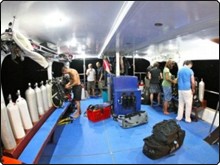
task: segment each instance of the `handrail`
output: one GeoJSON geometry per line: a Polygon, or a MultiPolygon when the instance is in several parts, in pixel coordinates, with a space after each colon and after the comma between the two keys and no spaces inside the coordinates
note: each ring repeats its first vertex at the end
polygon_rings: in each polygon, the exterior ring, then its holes
{"type": "Polygon", "coordinates": [[[217,92],[205,89],[205,93],[206,92],[219,95],[219,92],[217,92]]]}
{"type": "Polygon", "coordinates": [[[141,80],[141,76],[142,74],[146,75],[146,72],[134,72],[134,76],[135,75],[139,74],[140,81],[141,80]]]}
{"type": "Polygon", "coordinates": [[[135,72],[135,74],[146,74],[146,72],[135,72]]]}

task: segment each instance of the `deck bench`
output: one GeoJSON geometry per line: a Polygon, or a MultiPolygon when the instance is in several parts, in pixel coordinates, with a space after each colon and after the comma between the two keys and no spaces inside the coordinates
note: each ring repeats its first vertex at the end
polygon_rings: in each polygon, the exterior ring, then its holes
{"type": "Polygon", "coordinates": [[[18,159],[26,164],[37,164],[42,153],[45,147],[50,140],[51,142],[51,139],[53,136],[54,131],[59,120],[66,111],[68,108],[70,104],[70,102],[65,102],[63,106],[59,108],[56,108],[54,111],[47,119],[42,125],[39,129],[31,139],[30,141],[21,153],[18,159]]]}

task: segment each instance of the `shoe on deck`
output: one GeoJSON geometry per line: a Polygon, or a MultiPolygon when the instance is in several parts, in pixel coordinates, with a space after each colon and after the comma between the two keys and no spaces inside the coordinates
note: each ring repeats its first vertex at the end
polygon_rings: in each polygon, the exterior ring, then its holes
{"type": "Polygon", "coordinates": [[[165,115],[169,115],[171,113],[167,112],[164,112],[165,115]]]}
{"type": "Polygon", "coordinates": [[[80,115],[81,114],[76,112],[73,116],[74,119],[78,118],[80,115]]]}

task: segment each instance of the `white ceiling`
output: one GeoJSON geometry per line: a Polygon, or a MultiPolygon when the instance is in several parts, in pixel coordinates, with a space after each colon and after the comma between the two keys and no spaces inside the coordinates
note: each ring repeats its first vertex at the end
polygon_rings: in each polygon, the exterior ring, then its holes
{"type": "Polygon", "coordinates": [[[18,30],[29,38],[40,43],[45,42],[51,42],[60,47],[62,52],[66,51],[70,53],[80,55],[77,48],[81,45],[87,54],[96,56],[101,54],[114,55],[116,50],[123,52],[123,54],[132,54],[136,52],[140,54],[145,54],[147,47],[172,39],[190,40],[194,38],[210,39],[219,38],[219,3],[216,1],[134,1],[134,3],[131,1],[3,1],[1,4],[1,34],[8,27],[8,23],[14,21],[14,29],[18,30]],[[72,47],[70,41],[75,37],[78,44],[78,47],[72,43],[72,47]],[[116,18],[123,18],[123,21],[115,22],[116,18]],[[155,26],[155,23],[162,23],[162,26],[155,26]],[[56,15],[59,11],[63,16],[56,15]],[[131,5],[131,8],[126,8],[126,5],[131,5]],[[53,17],[48,19],[52,13],[53,17]],[[121,14],[125,12],[125,17],[121,14]]]}

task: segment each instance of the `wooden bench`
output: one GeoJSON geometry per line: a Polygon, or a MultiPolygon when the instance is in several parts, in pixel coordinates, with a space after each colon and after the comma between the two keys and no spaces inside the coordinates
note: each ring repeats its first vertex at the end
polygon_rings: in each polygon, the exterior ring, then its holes
{"type": "Polygon", "coordinates": [[[34,135],[31,139],[30,141],[21,153],[18,159],[26,164],[37,164],[42,153],[44,149],[47,144],[51,139],[53,136],[54,131],[59,120],[66,111],[68,108],[70,104],[70,102],[65,102],[63,106],[54,110],[51,114],[34,135]]]}

